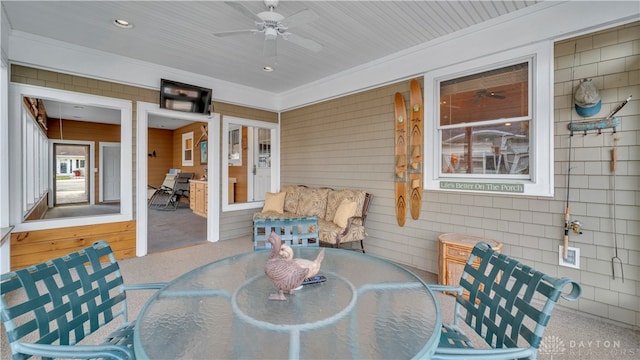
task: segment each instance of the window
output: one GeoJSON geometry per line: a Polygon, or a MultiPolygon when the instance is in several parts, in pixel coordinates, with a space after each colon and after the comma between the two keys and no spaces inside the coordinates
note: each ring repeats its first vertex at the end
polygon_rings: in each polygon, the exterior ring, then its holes
{"type": "Polygon", "coordinates": [[[224,116],[222,131],[223,135],[222,154],[222,188],[229,191],[222,191],[222,211],[229,211],[242,210],[260,208],[264,205],[265,192],[275,192],[279,187],[279,123],[274,123],[228,116],[224,116]],[[238,156],[234,156],[234,152],[238,152],[238,156]]]}
{"type": "MultiPolygon", "coordinates": [[[[12,84],[9,88],[9,118],[21,120],[9,123],[9,146],[10,152],[9,165],[12,169],[9,182],[12,186],[9,191],[10,202],[17,205],[11,207],[9,214],[10,222],[15,226],[14,231],[18,232],[121,221],[129,221],[133,219],[132,184],[132,123],[131,118],[132,106],[130,101],[23,84],[12,84]],[[52,104],[54,109],[65,104],[97,107],[109,113],[114,112],[117,125],[116,135],[122,145],[122,151],[118,157],[119,171],[118,181],[121,185],[120,210],[116,213],[69,217],[65,218],[28,220],[23,216],[29,214],[38,199],[44,200],[43,195],[48,193],[46,205],[53,206],[55,174],[54,167],[71,173],[75,161],[69,157],[56,166],[53,147],[54,138],[49,138],[39,127],[24,104],[24,98],[35,98],[52,104]]],[[[96,167],[92,166],[90,170],[99,173],[96,167]]],[[[64,138],[70,139],[70,135],[65,132],[64,138]]],[[[66,128],[61,126],[61,133],[66,128]]],[[[59,137],[63,137],[60,132],[59,137]]]]}
{"type": "Polygon", "coordinates": [[[228,158],[229,166],[242,166],[242,126],[236,125],[231,125],[229,129],[228,152],[228,158]]]}
{"type": "Polygon", "coordinates": [[[425,101],[433,110],[425,120],[425,144],[432,144],[432,156],[425,157],[425,168],[430,170],[425,179],[425,189],[450,191],[499,192],[518,194],[551,196],[553,192],[552,165],[552,116],[551,45],[547,43],[437,70],[425,76],[425,101]]]}
{"type": "Polygon", "coordinates": [[[182,166],[194,166],[193,157],[193,132],[190,132],[182,134],[182,166]]]}
{"type": "Polygon", "coordinates": [[[498,179],[503,174],[521,175],[517,177],[529,179],[529,156],[529,123],[531,118],[529,104],[530,89],[529,84],[529,61],[454,79],[439,82],[439,114],[438,127],[441,158],[440,174],[465,174],[463,176],[496,174],[498,179]]]}
{"type": "Polygon", "coordinates": [[[47,184],[40,181],[40,174],[45,173],[48,167],[46,152],[46,145],[44,146],[45,156],[42,156],[43,142],[46,144],[47,138],[36,121],[27,110],[24,113],[25,138],[23,150],[25,154],[24,161],[23,175],[26,180],[24,188],[24,200],[23,204],[22,215],[26,215],[32,208],[47,192],[47,184]]]}

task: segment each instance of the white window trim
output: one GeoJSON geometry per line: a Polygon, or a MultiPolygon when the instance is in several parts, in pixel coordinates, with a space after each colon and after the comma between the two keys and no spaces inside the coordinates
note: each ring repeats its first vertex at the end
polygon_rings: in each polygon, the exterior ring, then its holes
{"type": "Polygon", "coordinates": [[[193,143],[194,136],[193,132],[189,132],[187,133],[183,133],[182,136],[182,166],[194,166],[194,154],[193,143]],[[186,151],[187,151],[190,150],[191,152],[191,159],[189,160],[186,159],[186,151]],[[191,148],[187,148],[186,144],[187,144],[188,140],[191,140],[191,148]]]}
{"type": "Polygon", "coordinates": [[[425,98],[425,128],[424,137],[426,154],[424,162],[425,176],[424,186],[426,190],[483,193],[497,194],[495,191],[480,190],[442,189],[441,182],[500,184],[522,184],[523,192],[509,192],[504,194],[526,196],[543,196],[550,197],[554,196],[553,166],[554,162],[553,153],[553,44],[550,40],[527,46],[437,69],[425,74],[424,80],[425,98]],[[488,179],[479,174],[462,178],[440,175],[439,167],[441,155],[437,127],[439,116],[439,80],[452,78],[479,72],[505,64],[511,64],[520,59],[526,60],[533,58],[530,77],[532,81],[532,121],[530,125],[530,179],[526,180],[514,178],[496,179],[488,179]]]}
{"type": "Polygon", "coordinates": [[[121,118],[120,128],[121,154],[121,195],[120,212],[112,215],[101,215],[72,218],[50,219],[24,222],[21,215],[23,187],[25,182],[22,170],[22,143],[23,139],[21,121],[9,127],[9,147],[12,154],[20,154],[11,156],[9,160],[10,167],[15,170],[10,172],[10,202],[19,206],[12,206],[10,210],[10,223],[15,226],[13,231],[18,232],[88,225],[133,220],[133,180],[131,176],[133,159],[132,136],[132,101],[67,91],[51,88],[47,88],[24,84],[12,83],[9,86],[9,118],[22,119],[22,96],[26,96],[53,100],[73,104],[96,106],[120,110],[121,118]]]}
{"type": "MultiPolygon", "coordinates": [[[[228,172],[229,129],[234,125],[253,127],[267,128],[271,130],[271,137],[272,151],[271,156],[272,160],[271,165],[271,177],[270,192],[276,192],[280,184],[279,172],[280,174],[280,166],[279,161],[280,157],[279,140],[279,123],[274,123],[227,116],[222,117],[223,126],[222,131],[223,135],[222,154],[222,189],[228,189],[229,170],[228,172]]],[[[254,201],[229,204],[229,200],[228,191],[222,191],[222,212],[261,208],[264,206],[264,201],[254,201]]],[[[247,167],[252,168],[252,162],[247,167]]],[[[249,149],[249,154],[251,154],[251,149],[249,149]]]]}

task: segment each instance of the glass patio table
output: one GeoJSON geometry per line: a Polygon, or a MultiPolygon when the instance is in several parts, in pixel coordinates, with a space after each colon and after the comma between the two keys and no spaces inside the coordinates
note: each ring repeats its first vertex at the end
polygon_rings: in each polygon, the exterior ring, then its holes
{"type": "MultiPolygon", "coordinates": [[[[134,336],[135,353],[138,359],[204,359],[219,358],[308,359],[312,358],[339,359],[358,358],[377,359],[429,358],[434,352],[440,338],[441,316],[436,297],[422,280],[410,271],[394,263],[372,256],[342,249],[325,248],[326,253],[319,273],[327,278],[325,282],[304,286],[293,295],[285,294],[287,301],[268,300],[269,295],[276,292],[274,285],[264,272],[264,266],[271,250],[256,251],[219,260],[195,269],[175,279],[149,299],[138,316],[134,336]]],[[[321,247],[294,247],[295,258],[315,259],[321,247]]]]}

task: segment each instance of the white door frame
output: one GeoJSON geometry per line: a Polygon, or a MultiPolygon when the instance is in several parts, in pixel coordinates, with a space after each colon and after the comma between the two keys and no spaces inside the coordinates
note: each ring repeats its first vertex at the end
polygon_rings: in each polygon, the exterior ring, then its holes
{"type": "MultiPolygon", "coordinates": [[[[95,205],[95,180],[93,176],[96,170],[95,155],[95,145],[93,141],[64,140],[62,139],[50,139],[49,142],[50,166],[49,171],[54,172],[53,176],[49,176],[49,189],[54,189],[56,165],[56,159],[54,151],[54,144],[61,144],[78,145],[89,146],[89,163],[90,169],[89,174],[86,174],[85,181],[89,181],[89,205],[95,205]]],[[[49,190],[48,201],[48,207],[54,207],[54,192],[49,190]]],[[[100,183],[101,189],[103,185],[100,183]]]]}
{"type": "Polygon", "coordinates": [[[184,113],[159,108],[158,104],[138,101],[136,112],[137,116],[136,133],[136,242],[136,256],[145,256],[148,252],[147,242],[148,222],[147,192],[148,176],[147,172],[148,160],[148,120],[149,114],[155,114],[166,117],[208,123],[208,137],[209,141],[208,152],[208,194],[207,241],[214,242],[219,241],[220,205],[220,146],[216,145],[220,140],[220,114],[214,113],[209,116],[200,114],[184,113]]]}
{"type": "MultiPolygon", "coordinates": [[[[122,150],[119,142],[100,142],[99,145],[100,152],[99,153],[99,165],[98,169],[100,169],[99,178],[99,186],[100,190],[99,195],[99,202],[104,202],[104,194],[105,190],[104,183],[104,176],[107,174],[104,170],[104,153],[103,149],[107,147],[119,147],[121,152],[122,150]]],[[[91,172],[92,177],[95,173],[95,170],[91,172]]],[[[121,193],[118,200],[121,201],[121,193]]]]}

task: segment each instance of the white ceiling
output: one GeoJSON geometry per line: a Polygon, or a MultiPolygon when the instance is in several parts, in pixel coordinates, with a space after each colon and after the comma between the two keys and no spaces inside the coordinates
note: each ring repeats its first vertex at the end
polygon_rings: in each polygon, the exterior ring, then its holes
{"type": "MultiPolygon", "coordinates": [[[[48,117],[52,118],[76,121],[92,122],[114,124],[120,124],[121,118],[120,110],[84,105],[64,103],[59,101],[47,100],[43,100],[48,117]]],[[[148,120],[148,127],[171,130],[176,129],[191,123],[191,121],[180,119],[164,117],[154,114],[150,114],[148,120]]]]}
{"type": "MultiPolygon", "coordinates": [[[[249,34],[226,37],[214,36],[216,32],[254,28],[254,20],[222,1],[3,1],[2,1],[11,29],[190,72],[274,93],[281,93],[433,40],[446,35],[537,4],[542,1],[281,1],[275,11],[286,18],[306,8],[318,14],[318,19],[307,24],[290,27],[290,32],[321,44],[322,50],[314,52],[278,37],[276,62],[263,57],[264,34],[249,34]],[[131,29],[121,29],[112,24],[114,19],[125,19],[135,26],[131,29]],[[262,70],[265,65],[272,65],[276,70],[268,73],[262,70]]],[[[254,15],[267,9],[263,1],[242,1],[243,5],[254,15]]]]}

